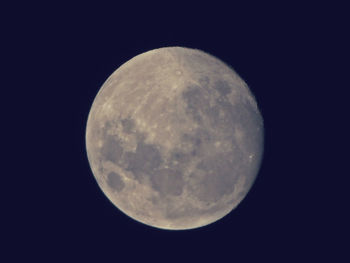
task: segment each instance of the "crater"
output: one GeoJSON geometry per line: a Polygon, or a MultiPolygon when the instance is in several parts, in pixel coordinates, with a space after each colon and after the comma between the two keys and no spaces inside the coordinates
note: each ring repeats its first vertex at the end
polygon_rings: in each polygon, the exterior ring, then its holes
{"type": "Polygon", "coordinates": [[[119,192],[125,187],[125,183],[123,181],[121,177],[118,173],[114,172],[110,172],[107,177],[107,183],[110,187],[118,192],[119,192]]]}

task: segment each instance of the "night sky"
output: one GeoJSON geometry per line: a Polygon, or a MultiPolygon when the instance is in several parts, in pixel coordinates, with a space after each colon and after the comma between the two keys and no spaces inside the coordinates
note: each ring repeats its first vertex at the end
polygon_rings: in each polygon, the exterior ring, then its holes
{"type": "Polygon", "coordinates": [[[3,239],[6,245],[3,249],[16,262],[23,262],[23,258],[42,262],[69,261],[102,262],[201,262],[298,262],[337,255],[330,240],[339,240],[338,232],[328,227],[334,214],[324,210],[332,201],[321,200],[327,181],[325,176],[330,171],[314,153],[319,152],[330,143],[319,133],[313,131],[316,125],[321,131],[325,120],[319,110],[322,99],[327,97],[325,90],[328,81],[320,70],[330,57],[326,51],[337,33],[330,23],[330,16],[339,17],[332,8],[325,6],[286,4],[282,2],[271,4],[266,3],[220,6],[211,1],[207,6],[182,5],[165,1],[162,6],[121,5],[91,4],[37,4],[27,3],[19,6],[5,6],[2,18],[3,60],[6,64],[5,85],[2,101],[6,136],[3,143],[10,159],[4,163],[9,182],[3,184],[3,239]],[[90,169],[85,149],[85,127],[91,105],[99,89],[110,74],[132,57],[149,50],[168,46],[181,46],[200,49],[217,57],[231,66],[247,83],[254,95],[264,119],[265,131],[265,149],[261,168],[255,183],[242,203],[231,213],[215,223],[204,227],[187,231],[169,231],[153,228],[137,222],[120,212],[107,198],[99,188],[90,169]]]}

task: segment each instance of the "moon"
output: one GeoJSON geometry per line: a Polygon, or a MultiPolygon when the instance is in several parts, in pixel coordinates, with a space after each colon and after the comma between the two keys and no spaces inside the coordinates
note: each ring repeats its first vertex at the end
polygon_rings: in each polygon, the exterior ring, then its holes
{"type": "Polygon", "coordinates": [[[232,211],[244,199],[254,182],[259,170],[263,153],[263,120],[255,99],[247,85],[233,69],[217,58],[200,50],[182,47],[166,47],[152,50],[141,54],[131,59],[117,69],[104,83],[94,100],[88,116],[86,131],[86,149],[90,167],[99,187],[111,202],[123,213],[141,223],[161,229],[182,230],[203,227],[220,219],[232,211]]]}

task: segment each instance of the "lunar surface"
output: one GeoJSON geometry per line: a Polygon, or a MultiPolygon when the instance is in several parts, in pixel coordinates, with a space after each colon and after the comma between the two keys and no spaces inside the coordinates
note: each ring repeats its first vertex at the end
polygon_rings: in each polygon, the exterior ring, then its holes
{"type": "Polygon", "coordinates": [[[125,214],[141,223],[158,228],[178,230],[201,227],[217,221],[233,210],[244,198],[253,184],[259,170],[263,152],[263,120],[254,97],[246,84],[234,70],[218,59],[200,50],[178,47],[168,47],[148,51],[133,58],[116,70],[105,82],[95,98],[88,117],[86,132],[86,148],[89,162],[93,173],[100,188],[112,203],[125,214]]]}

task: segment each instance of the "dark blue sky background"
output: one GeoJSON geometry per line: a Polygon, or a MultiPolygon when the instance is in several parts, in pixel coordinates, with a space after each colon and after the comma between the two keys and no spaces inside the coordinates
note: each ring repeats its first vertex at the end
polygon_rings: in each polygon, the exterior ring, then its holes
{"type": "Polygon", "coordinates": [[[5,82],[8,87],[2,98],[3,104],[11,114],[4,114],[4,122],[8,123],[6,132],[15,137],[19,146],[7,148],[11,159],[9,166],[10,182],[3,185],[4,203],[4,229],[7,251],[16,258],[37,258],[36,262],[52,262],[55,258],[64,261],[121,262],[139,260],[150,262],[200,262],[209,260],[215,262],[301,262],[331,255],[335,249],[341,249],[343,243],[333,247],[331,240],[339,240],[338,232],[327,224],[334,219],[334,212],[325,212],[324,207],[331,207],[321,194],[328,183],[325,176],[330,170],[322,165],[322,158],[317,153],[330,144],[319,131],[335,118],[320,113],[329,83],[324,69],[336,55],[338,36],[342,36],[343,15],[332,6],[322,5],[287,3],[281,1],[277,3],[235,3],[225,6],[214,3],[195,5],[164,2],[163,6],[106,4],[77,4],[25,3],[2,8],[3,60],[6,64],[5,82]],[[90,170],[85,150],[85,125],[92,102],[102,84],[111,73],[130,58],[148,50],[166,46],[182,46],[201,49],[219,58],[234,68],[250,87],[256,98],[265,122],[265,153],[260,173],[252,189],[238,208],[221,220],[204,228],[188,231],[163,231],[140,224],[122,214],[111,204],[98,187],[90,170]]]}

